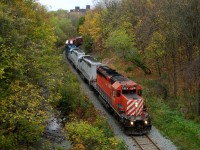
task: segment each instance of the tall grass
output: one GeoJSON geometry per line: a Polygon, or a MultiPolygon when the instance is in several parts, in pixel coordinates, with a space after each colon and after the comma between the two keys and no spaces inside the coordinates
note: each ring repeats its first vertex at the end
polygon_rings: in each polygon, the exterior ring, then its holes
{"type": "Polygon", "coordinates": [[[145,96],[146,103],[149,109],[149,113],[150,113],[153,119],[153,125],[154,125],[160,130],[162,134],[171,140],[179,149],[188,150],[198,150],[200,147],[200,124],[196,123],[193,121],[187,120],[185,119],[183,114],[182,114],[177,110],[169,107],[165,102],[160,96],[155,94],[153,91],[146,87],[143,91],[143,92],[145,96]]]}

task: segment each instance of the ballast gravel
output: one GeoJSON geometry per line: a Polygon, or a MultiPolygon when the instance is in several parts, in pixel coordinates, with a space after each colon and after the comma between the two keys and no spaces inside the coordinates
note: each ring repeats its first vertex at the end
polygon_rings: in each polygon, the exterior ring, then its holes
{"type": "MultiPolygon", "coordinates": [[[[88,97],[93,104],[95,108],[99,110],[102,115],[106,117],[109,124],[112,128],[115,135],[117,137],[125,142],[127,146],[128,150],[136,150],[135,143],[133,143],[133,141],[130,136],[129,136],[124,133],[122,128],[115,118],[109,113],[101,103],[99,100],[100,99],[88,85],[81,79],[79,75],[76,71],[70,64],[66,58],[65,53],[64,51],[63,55],[66,62],[70,67],[71,71],[75,74],[77,78],[80,83],[81,89],[85,89],[83,91],[88,97]]],[[[162,136],[157,129],[153,126],[151,132],[150,130],[149,136],[159,147],[162,150],[177,150],[176,146],[168,139],[162,136]]]]}

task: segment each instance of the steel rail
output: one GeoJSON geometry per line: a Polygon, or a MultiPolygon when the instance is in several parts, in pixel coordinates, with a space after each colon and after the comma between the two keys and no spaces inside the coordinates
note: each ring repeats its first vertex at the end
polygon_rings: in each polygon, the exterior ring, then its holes
{"type": "Polygon", "coordinates": [[[153,140],[147,135],[142,135],[144,136],[131,136],[132,139],[136,145],[136,149],[147,150],[161,150],[153,140]]]}
{"type": "Polygon", "coordinates": [[[145,135],[149,140],[149,142],[150,140],[152,144],[159,150],[161,150],[155,142],[147,135],[145,135]]]}

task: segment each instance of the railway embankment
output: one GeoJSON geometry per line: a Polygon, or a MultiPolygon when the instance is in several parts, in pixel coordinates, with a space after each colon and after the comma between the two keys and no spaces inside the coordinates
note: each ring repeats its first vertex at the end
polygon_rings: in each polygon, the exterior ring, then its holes
{"type": "MultiPolygon", "coordinates": [[[[99,98],[93,91],[81,78],[77,72],[69,63],[65,57],[64,53],[63,55],[67,66],[68,64],[69,66],[69,67],[72,72],[75,76],[80,84],[81,88],[84,93],[92,103],[97,110],[105,117],[109,125],[112,129],[114,133],[114,135],[123,141],[124,141],[127,146],[127,148],[128,150],[132,150],[137,149],[137,145],[133,140],[131,136],[127,136],[124,132],[123,129],[113,116],[107,111],[103,105],[99,102],[99,98]]],[[[150,132],[149,136],[160,149],[165,150],[175,150],[177,149],[175,145],[168,139],[162,136],[158,130],[154,127],[153,127],[151,132],[150,132]]],[[[148,143],[143,143],[146,144],[148,143]]]]}

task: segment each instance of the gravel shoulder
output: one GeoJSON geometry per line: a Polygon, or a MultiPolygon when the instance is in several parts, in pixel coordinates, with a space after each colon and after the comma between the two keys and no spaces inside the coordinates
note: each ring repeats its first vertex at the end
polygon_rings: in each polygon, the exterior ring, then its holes
{"type": "MultiPolygon", "coordinates": [[[[136,149],[132,140],[131,137],[126,135],[120,125],[111,114],[108,113],[108,112],[101,103],[100,104],[99,98],[87,84],[81,79],[79,75],[76,71],[70,64],[66,58],[65,55],[65,53],[63,53],[63,55],[67,65],[69,65],[71,70],[77,78],[80,83],[81,89],[85,89],[82,91],[86,94],[93,104],[95,108],[99,110],[102,115],[106,117],[109,124],[112,128],[115,135],[117,137],[125,142],[128,148],[128,150],[134,150],[136,149]]],[[[161,150],[175,150],[177,149],[175,145],[168,139],[162,136],[157,129],[153,126],[151,132],[149,133],[149,137],[156,143],[157,143],[161,150]]]]}

